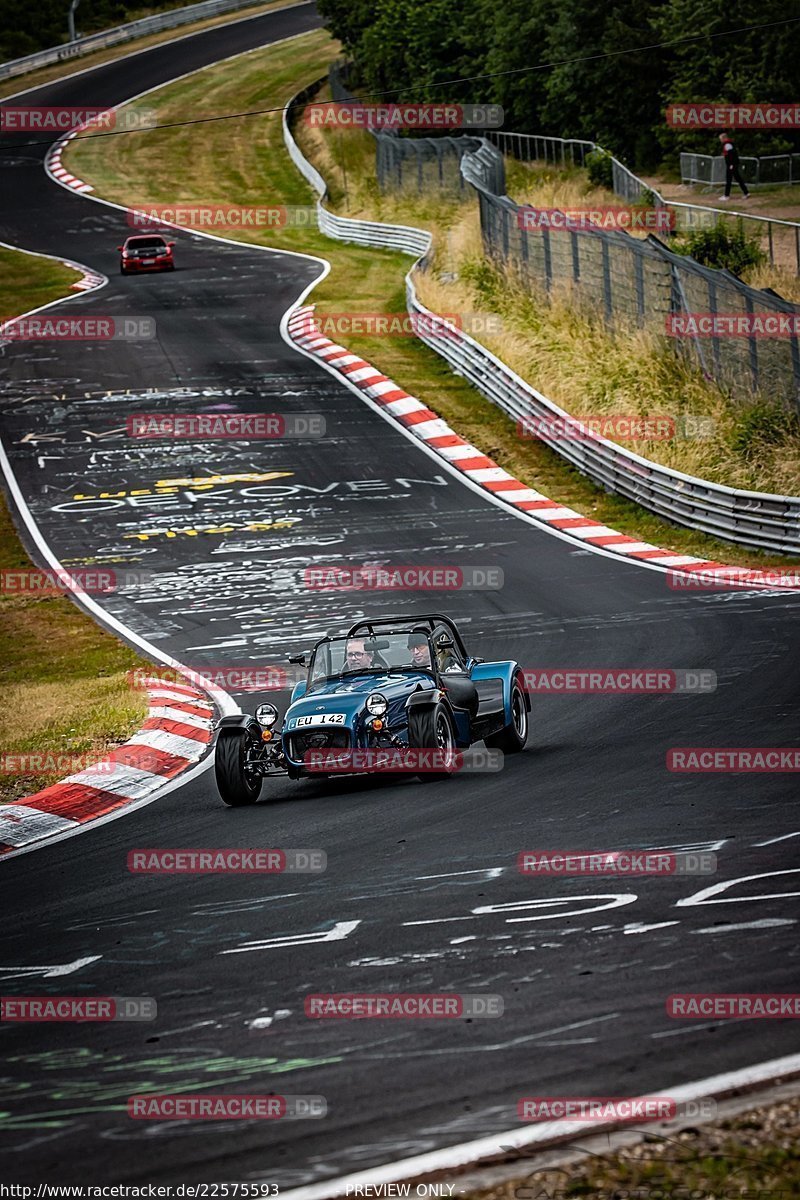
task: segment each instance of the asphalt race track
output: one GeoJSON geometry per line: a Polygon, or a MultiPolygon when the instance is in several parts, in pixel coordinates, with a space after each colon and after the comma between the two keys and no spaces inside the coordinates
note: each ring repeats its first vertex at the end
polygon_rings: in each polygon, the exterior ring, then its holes
{"type": "MultiPolygon", "coordinates": [[[[71,302],[63,313],[155,317],[154,342],[3,346],[0,375],[3,439],[18,481],[47,542],[66,565],[110,565],[149,572],[149,579],[102,600],[108,612],[189,666],[213,668],[275,664],[363,612],[446,610],[460,622],[468,647],[485,658],[516,657],[523,666],[700,667],[717,672],[717,692],[698,696],[534,698],[530,743],[501,772],[433,782],[268,782],[257,807],[228,810],[218,798],[211,771],[123,818],[0,865],[4,994],[153,996],[159,1005],[155,1023],[2,1025],[3,1093],[0,1139],[4,1175],[18,1182],[163,1183],[272,1180],[283,1190],[515,1127],[520,1095],[639,1095],[795,1052],[798,1032],[790,1020],[678,1021],[666,1016],[665,997],[674,992],[789,992],[797,989],[797,783],[790,774],[673,775],[664,764],[670,746],[791,746],[797,743],[797,598],[787,594],[682,593],[669,590],[664,573],[611,560],[548,533],[484,500],[279,336],[279,318],[321,270],[310,260],[178,235],[174,275],[120,279],[115,248],[125,230],[122,214],[54,185],[42,171],[43,145],[3,156],[0,239],[27,249],[65,255],[109,276],[109,286],[71,302]],[[363,558],[402,563],[495,566],[505,573],[502,590],[356,597],[305,589],[306,566],[363,558]],[[530,878],[516,873],[520,849],[650,848],[714,849],[719,872],[704,878],[530,878]],[[134,412],[322,413],[325,437],[275,442],[130,442],[125,421],[134,412]],[[136,876],[125,865],[133,847],[321,847],[329,865],[322,875],[136,876]],[[132,1094],[177,1091],[325,1096],[329,1115],[314,1121],[136,1122],[125,1111],[132,1094]],[[504,1017],[466,1021],[311,1021],[303,1013],[308,992],[500,993],[504,1017]],[[733,885],[714,901],[676,905],[721,882],[733,885]]],[[[245,21],[136,56],[28,94],[25,103],[111,104],[208,62],[317,26],[312,6],[245,21]]]]}

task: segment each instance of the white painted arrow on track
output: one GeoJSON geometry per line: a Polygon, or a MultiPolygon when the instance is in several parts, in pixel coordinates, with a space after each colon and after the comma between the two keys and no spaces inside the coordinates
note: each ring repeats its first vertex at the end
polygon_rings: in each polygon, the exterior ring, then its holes
{"type": "Polygon", "coordinates": [[[297,934],[278,937],[245,943],[236,948],[218,952],[222,954],[232,954],[256,951],[287,946],[296,946],[338,941],[347,938],[361,922],[359,919],[354,921],[336,922],[331,930],[305,934],[297,934]]]}
{"type": "Polygon", "coordinates": [[[53,978],[71,974],[91,963],[100,959],[103,955],[97,955],[77,959],[69,963],[58,965],[10,966],[0,967],[0,975],[4,980],[40,976],[47,978],[53,978]]]}

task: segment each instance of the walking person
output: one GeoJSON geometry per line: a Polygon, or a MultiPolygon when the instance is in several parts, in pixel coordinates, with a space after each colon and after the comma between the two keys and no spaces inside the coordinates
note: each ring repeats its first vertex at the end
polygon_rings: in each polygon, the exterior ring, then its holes
{"type": "Polygon", "coordinates": [[[738,153],[731,136],[727,133],[720,133],[719,138],[722,148],[725,164],[726,174],[724,195],[718,199],[726,202],[730,197],[732,183],[735,179],[742,191],[744,198],[749,198],[749,192],[740,174],[738,153]]]}

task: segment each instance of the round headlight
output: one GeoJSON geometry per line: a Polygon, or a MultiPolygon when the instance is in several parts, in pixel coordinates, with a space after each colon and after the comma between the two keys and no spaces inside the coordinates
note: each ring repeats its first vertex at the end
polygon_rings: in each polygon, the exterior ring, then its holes
{"type": "Polygon", "coordinates": [[[380,693],[371,693],[366,700],[366,708],[370,715],[377,717],[382,717],[387,711],[388,707],[388,703],[385,696],[380,693]]]}
{"type": "Polygon", "coordinates": [[[257,707],[255,714],[256,718],[261,725],[268,728],[273,726],[276,722],[278,718],[278,710],[273,704],[265,703],[257,707]]]}

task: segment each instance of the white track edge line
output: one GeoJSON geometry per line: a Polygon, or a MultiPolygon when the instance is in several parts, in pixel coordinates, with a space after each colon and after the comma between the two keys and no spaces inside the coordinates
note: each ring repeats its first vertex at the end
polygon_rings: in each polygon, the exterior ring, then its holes
{"type": "MultiPolygon", "coordinates": [[[[282,1200],[327,1200],[347,1194],[348,1189],[369,1184],[373,1187],[416,1178],[436,1172],[479,1164],[481,1159],[508,1153],[509,1147],[518,1148],[539,1144],[543,1146],[556,1138],[560,1142],[583,1139],[588,1135],[619,1127],[621,1123],[610,1121],[592,1123],[590,1129],[585,1121],[563,1121],[538,1122],[533,1128],[518,1128],[419,1155],[337,1178],[326,1183],[316,1183],[282,1192],[282,1200]]],[[[800,1053],[755,1064],[657,1092],[647,1092],[649,1096],[674,1099],[680,1102],[698,1099],[743,1088],[753,1088],[782,1076],[800,1072],[800,1053]]],[[[525,1164],[528,1171],[534,1168],[529,1158],[525,1164]]],[[[644,1125],[642,1131],[644,1135],[652,1125],[644,1125]]]]}
{"type": "MultiPolygon", "coordinates": [[[[280,13],[316,2],[316,0],[296,0],[298,2],[227,21],[221,22],[217,25],[199,29],[134,50],[121,54],[110,59],[55,78],[0,98],[0,104],[4,104],[8,101],[58,84],[154,50],[219,29],[280,13]]],[[[152,36],[144,33],[143,37],[152,36]]]]}

